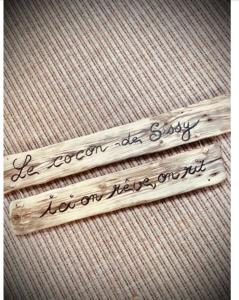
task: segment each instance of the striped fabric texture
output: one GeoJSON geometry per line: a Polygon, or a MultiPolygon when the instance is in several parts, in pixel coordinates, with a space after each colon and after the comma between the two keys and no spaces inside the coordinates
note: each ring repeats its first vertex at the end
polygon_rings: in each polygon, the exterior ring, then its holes
{"type": "MultiPolygon", "coordinates": [[[[229,134],[166,151],[129,160],[89,171],[46,184],[17,191],[4,197],[4,285],[5,299],[87,299],[194,299],[230,299],[230,136],[229,134]],[[226,181],[219,185],[164,200],[78,221],[24,236],[14,236],[9,220],[9,203],[15,199],[22,198],[98,176],[128,168],[212,143],[221,144],[228,177],[226,181]]],[[[5,60],[4,139],[5,155],[38,148],[152,116],[230,92],[230,1],[211,0],[121,0],[84,1],[78,0],[5,0],[4,36],[5,60]]]]}

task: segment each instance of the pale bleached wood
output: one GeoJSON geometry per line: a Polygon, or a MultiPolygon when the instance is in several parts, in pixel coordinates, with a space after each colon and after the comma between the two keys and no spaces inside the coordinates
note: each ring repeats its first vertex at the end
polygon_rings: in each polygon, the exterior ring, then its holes
{"type": "Polygon", "coordinates": [[[225,171],[221,155],[220,147],[217,144],[209,147],[186,152],[160,160],[154,163],[148,163],[140,166],[115,173],[88,180],[62,188],[53,190],[27,198],[13,201],[10,205],[10,218],[13,229],[16,234],[20,235],[95,215],[113,211],[123,208],[146,203],[194,190],[200,188],[217,184],[225,179],[225,171]],[[117,192],[115,192],[118,185],[121,185],[117,192]]]}
{"type": "Polygon", "coordinates": [[[136,122],[92,134],[42,148],[17,154],[9,155],[4,158],[4,191],[5,193],[28,186],[40,184],[59,178],[84,171],[92,168],[133,157],[149,153],[158,152],[170,148],[221,134],[230,131],[230,106],[229,95],[225,95],[208,100],[202,101],[196,104],[154,117],[140,120],[136,122]],[[50,167],[56,158],[56,165],[62,164],[58,167],[50,167]],[[15,169],[23,166],[25,161],[25,165],[22,171],[15,169]],[[130,143],[123,145],[122,144],[126,143],[130,133],[130,143]],[[186,126],[194,127],[186,131],[186,126]],[[159,139],[160,132],[163,134],[159,139]]]}

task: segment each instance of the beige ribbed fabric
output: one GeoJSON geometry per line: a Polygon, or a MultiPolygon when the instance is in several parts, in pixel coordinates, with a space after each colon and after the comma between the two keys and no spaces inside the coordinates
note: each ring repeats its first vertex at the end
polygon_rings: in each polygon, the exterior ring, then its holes
{"type": "MultiPolygon", "coordinates": [[[[40,186],[26,189],[9,194],[4,199],[5,215],[5,299],[190,299],[230,299],[230,186],[229,181],[230,159],[230,135],[223,136],[157,154],[145,156],[97,169],[40,186]],[[15,199],[35,194],[90,178],[128,168],[214,142],[221,144],[229,179],[220,185],[165,200],[75,222],[24,236],[15,237],[11,230],[8,214],[9,203],[15,199]]],[[[228,1],[205,0],[115,1],[5,0],[5,155],[45,146],[171,110],[212,97],[230,92],[230,5],[228,1]]]]}

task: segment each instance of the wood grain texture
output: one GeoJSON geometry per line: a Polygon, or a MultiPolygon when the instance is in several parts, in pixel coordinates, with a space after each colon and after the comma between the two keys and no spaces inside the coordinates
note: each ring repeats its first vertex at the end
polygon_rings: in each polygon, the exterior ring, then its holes
{"type": "Polygon", "coordinates": [[[157,162],[143,165],[137,167],[92,179],[65,187],[40,194],[27,198],[13,201],[10,205],[10,218],[13,229],[16,234],[20,235],[36,231],[91,216],[109,212],[131,206],[147,203],[200,188],[216,184],[224,180],[226,175],[221,155],[220,147],[217,144],[212,146],[182,153],[178,155],[159,160],[157,162]]]}
{"type": "Polygon", "coordinates": [[[7,193],[25,187],[45,183],[54,179],[63,177],[81,172],[96,167],[137,156],[160,151],[206,138],[218,135],[230,131],[230,99],[229,95],[226,95],[203,101],[199,103],[167,113],[161,114],[160,116],[139,120],[139,121],[99,132],[42,148],[22,153],[10,155],[4,158],[4,192],[7,193]]]}

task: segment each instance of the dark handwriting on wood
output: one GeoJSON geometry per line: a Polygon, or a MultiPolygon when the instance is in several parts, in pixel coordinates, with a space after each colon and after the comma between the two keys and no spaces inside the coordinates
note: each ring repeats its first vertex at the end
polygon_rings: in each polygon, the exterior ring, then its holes
{"type": "Polygon", "coordinates": [[[179,121],[176,125],[170,124],[169,126],[165,125],[164,125],[160,127],[160,123],[156,122],[152,124],[151,129],[150,127],[151,132],[149,136],[150,141],[154,141],[153,142],[157,141],[162,138],[175,133],[180,133],[182,141],[189,141],[191,137],[191,133],[192,129],[198,125],[199,121],[198,119],[197,121],[192,123],[188,122],[181,122],[179,121]]]}
{"type": "MultiPolygon", "coordinates": [[[[191,131],[198,125],[199,121],[198,119],[197,121],[192,123],[188,122],[182,122],[178,121],[175,125],[172,124],[167,126],[165,125],[160,125],[160,123],[156,122],[152,124],[148,132],[149,132],[148,137],[151,142],[155,142],[170,135],[175,134],[181,134],[182,141],[186,141],[190,140],[191,136],[191,131]]],[[[81,149],[72,153],[68,153],[59,155],[52,159],[51,163],[47,167],[47,169],[58,168],[62,166],[62,165],[74,163],[74,161],[78,161],[82,160],[87,157],[92,157],[101,153],[107,152],[110,148],[110,146],[96,145],[91,145],[85,149],[81,149]]],[[[37,175],[40,173],[38,171],[34,171],[34,166],[30,165],[32,159],[31,155],[27,154],[23,163],[20,167],[16,165],[17,159],[14,159],[13,164],[13,169],[17,171],[14,175],[11,176],[11,181],[15,182],[28,176],[37,175]]],[[[138,146],[144,142],[139,136],[139,134],[135,134],[127,133],[129,134],[120,141],[115,143],[114,145],[119,146],[129,146],[133,145],[138,146]]]]}
{"type": "Polygon", "coordinates": [[[148,163],[132,168],[83,181],[61,188],[59,188],[23,199],[19,199],[11,202],[9,209],[12,226],[16,234],[24,234],[92,216],[113,211],[124,208],[147,203],[195,190],[201,188],[214,185],[223,181],[226,177],[225,169],[221,155],[220,147],[217,145],[212,145],[206,148],[196,149],[160,159],[154,162],[148,163]]]}
{"type": "Polygon", "coordinates": [[[135,122],[111,128],[84,136],[65,141],[45,147],[28,151],[23,153],[14,154],[4,157],[4,193],[8,193],[15,190],[34,185],[45,183],[53,180],[82,172],[97,167],[142,155],[158,152],[178,146],[222,134],[230,131],[230,95],[224,95],[210,99],[185,107],[153,117],[139,120],[135,122]]]}
{"type": "Polygon", "coordinates": [[[79,199],[75,201],[71,201],[67,203],[62,201],[59,205],[52,207],[52,200],[49,204],[47,208],[40,216],[40,218],[48,214],[54,214],[57,212],[62,213],[70,209],[75,209],[77,202],[84,206],[89,204],[91,202],[100,201],[103,199],[109,199],[124,193],[131,192],[135,193],[140,191],[144,188],[148,188],[153,189],[157,188],[158,184],[163,183],[167,181],[172,181],[179,180],[196,173],[204,172],[206,169],[206,165],[203,159],[199,164],[195,165],[191,165],[183,167],[182,170],[174,172],[161,172],[157,177],[156,181],[151,182],[150,178],[146,177],[141,180],[130,183],[128,177],[123,184],[117,184],[113,185],[112,189],[109,193],[105,194],[107,195],[94,193],[89,195],[85,195],[79,199]]]}
{"type": "Polygon", "coordinates": [[[26,155],[24,162],[19,166],[16,165],[17,159],[14,159],[13,164],[14,169],[18,172],[11,176],[11,180],[14,182],[21,178],[21,179],[26,177],[27,175],[30,176],[35,175],[40,173],[36,171],[34,171],[34,166],[29,165],[32,159],[31,155],[27,154],[29,155],[26,155]]]}

